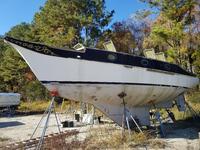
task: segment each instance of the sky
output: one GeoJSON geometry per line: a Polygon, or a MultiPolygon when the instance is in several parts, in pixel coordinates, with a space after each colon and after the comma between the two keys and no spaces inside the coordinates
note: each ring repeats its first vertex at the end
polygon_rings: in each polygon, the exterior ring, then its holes
{"type": "MultiPolygon", "coordinates": [[[[10,28],[22,22],[32,23],[31,22],[33,19],[35,13],[38,12],[40,7],[43,6],[46,0],[1,0],[0,3],[0,35],[3,35],[10,30],[10,28]]],[[[141,10],[148,7],[146,5],[138,0],[106,0],[106,4],[107,10],[115,10],[115,13],[112,22],[119,21],[127,19],[130,15],[138,10],[141,10]]]]}

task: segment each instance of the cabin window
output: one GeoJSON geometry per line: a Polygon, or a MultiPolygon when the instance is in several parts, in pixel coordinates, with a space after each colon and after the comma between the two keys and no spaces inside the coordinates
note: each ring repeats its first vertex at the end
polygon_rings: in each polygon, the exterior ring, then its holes
{"type": "Polygon", "coordinates": [[[148,66],[149,63],[148,60],[144,59],[141,60],[141,65],[144,66],[148,66]]]}
{"type": "Polygon", "coordinates": [[[115,54],[109,54],[108,57],[109,60],[113,61],[117,60],[117,55],[115,54]]]}

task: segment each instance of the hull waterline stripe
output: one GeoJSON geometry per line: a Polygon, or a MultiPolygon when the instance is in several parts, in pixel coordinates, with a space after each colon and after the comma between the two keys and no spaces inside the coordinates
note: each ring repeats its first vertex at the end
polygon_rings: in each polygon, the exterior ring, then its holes
{"type": "Polygon", "coordinates": [[[170,87],[183,88],[190,89],[187,87],[179,86],[169,85],[161,84],[157,84],[141,83],[135,83],[119,82],[94,82],[86,81],[88,82],[82,81],[39,81],[42,82],[44,84],[49,84],[54,83],[54,84],[58,83],[63,84],[102,84],[107,85],[105,84],[110,85],[136,85],[151,86],[157,86],[170,87]]]}

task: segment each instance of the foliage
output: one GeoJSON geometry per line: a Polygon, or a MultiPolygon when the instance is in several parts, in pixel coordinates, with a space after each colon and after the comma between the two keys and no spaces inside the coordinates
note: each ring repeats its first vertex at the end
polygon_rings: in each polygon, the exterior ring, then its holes
{"type": "Polygon", "coordinates": [[[31,40],[31,24],[30,24],[23,22],[22,23],[11,28],[9,32],[8,31],[7,35],[13,37],[17,39],[25,40],[29,41],[27,40],[31,40]]]}
{"type": "MultiPolygon", "coordinates": [[[[172,21],[165,17],[164,15],[160,14],[160,15],[154,23],[152,27],[151,33],[149,37],[145,39],[144,45],[148,48],[154,46],[156,47],[156,51],[158,48],[160,51],[163,50],[167,53],[168,49],[169,51],[173,51],[173,55],[168,55],[169,58],[173,58],[171,59],[175,61],[174,62],[178,64],[182,64],[181,62],[183,59],[184,58],[180,55],[183,54],[180,50],[185,48],[183,44],[184,40],[185,34],[183,30],[184,27],[182,23],[180,21],[179,23],[177,22],[172,21]]],[[[169,53],[167,54],[172,54],[170,53],[169,53]]]]}
{"type": "Polygon", "coordinates": [[[4,42],[3,37],[0,37],[0,58],[2,58],[5,51],[8,47],[9,46],[5,43],[4,42]]]}
{"type": "MultiPolygon", "coordinates": [[[[2,36],[0,39],[0,61],[1,59],[0,63],[0,67],[2,62],[3,56],[5,52],[8,47],[8,45],[4,43],[2,36]]],[[[3,78],[0,74],[0,91],[4,91],[5,89],[5,85],[3,81],[3,78]]]]}
{"type": "Polygon", "coordinates": [[[86,37],[85,38],[85,45],[89,46],[90,45],[94,45],[96,39],[100,36],[102,32],[104,27],[107,26],[114,12],[112,10],[111,12],[105,11],[105,1],[99,0],[81,0],[83,1],[75,0],[71,1],[65,0],[47,0],[44,7],[41,8],[40,12],[36,13],[34,18],[33,25],[33,32],[35,36],[35,40],[55,46],[59,47],[64,46],[72,46],[78,42],[83,42],[82,36],[86,37]]]}
{"type": "Polygon", "coordinates": [[[152,25],[152,29],[150,35],[151,36],[146,37],[144,41],[144,47],[148,48],[153,47],[158,51],[164,51],[168,58],[168,61],[173,62],[180,65],[185,68],[193,71],[193,67],[196,58],[191,56],[198,51],[199,40],[197,38],[199,34],[197,29],[199,13],[199,7],[198,3],[194,0],[176,0],[172,1],[168,0],[140,0],[146,2],[152,7],[157,8],[159,14],[157,18],[152,25]]]}
{"type": "Polygon", "coordinates": [[[148,10],[140,10],[142,11],[137,11],[137,12],[133,14],[125,21],[126,25],[132,34],[133,38],[134,37],[136,45],[136,49],[135,49],[134,53],[138,55],[141,55],[142,51],[144,47],[143,44],[143,40],[144,42],[145,37],[149,36],[151,29],[151,25],[152,19],[151,21],[150,17],[152,14],[152,12],[148,10]]]}
{"type": "MultiPolygon", "coordinates": [[[[198,91],[191,91],[187,96],[188,101],[189,101],[195,106],[193,107],[197,107],[197,103],[199,103],[200,101],[200,92],[198,91]]],[[[198,109],[200,112],[200,106],[199,104],[199,109],[198,109]]]]}
{"type": "MultiPolygon", "coordinates": [[[[187,108],[185,112],[182,112],[178,111],[178,110],[175,106],[172,110],[173,114],[174,113],[176,120],[185,120],[192,119],[192,115],[193,115],[187,108]]],[[[198,113],[200,116],[200,106],[199,102],[195,103],[190,103],[190,107],[191,105],[192,107],[196,113],[198,113]]],[[[198,122],[196,122],[197,124],[198,126],[198,122]]],[[[193,125],[195,126],[195,122],[193,125]]],[[[191,100],[190,98],[189,101],[191,100]]]]}
{"type": "Polygon", "coordinates": [[[40,100],[49,98],[49,94],[45,87],[41,85],[41,84],[38,80],[35,80],[27,82],[25,86],[22,87],[22,91],[23,90],[25,95],[24,96],[30,101],[36,100],[40,100]]]}
{"type": "Polygon", "coordinates": [[[21,87],[22,87],[25,82],[24,76],[27,66],[25,62],[22,59],[17,53],[17,52],[10,48],[6,50],[4,56],[1,60],[0,67],[0,76],[2,79],[4,83],[5,89],[3,89],[9,92],[18,92],[21,87]]]}
{"type": "Polygon", "coordinates": [[[195,51],[192,56],[193,56],[194,60],[195,59],[194,63],[195,69],[196,74],[197,72],[198,77],[200,77],[200,48],[199,46],[198,50],[195,51]]]}
{"type": "MultiPolygon", "coordinates": [[[[31,100],[48,98],[47,97],[47,92],[44,88],[37,80],[35,82],[35,78],[33,74],[30,70],[30,69],[23,59],[11,46],[7,45],[1,40],[0,43],[1,52],[0,59],[1,59],[0,64],[0,91],[3,92],[16,92],[21,93],[23,99],[25,99],[30,98],[31,100]]],[[[22,23],[18,25],[13,27],[6,35],[10,36],[23,40],[29,40],[31,37],[31,24],[22,23]]]]}
{"type": "Polygon", "coordinates": [[[157,8],[160,12],[164,13],[167,18],[171,20],[173,20],[177,22],[182,22],[184,19],[184,23],[189,23],[194,18],[191,15],[191,13],[197,4],[198,4],[196,0],[172,0],[174,1],[168,0],[140,0],[140,1],[148,3],[151,7],[157,8]]]}
{"type": "Polygon", "coordinates": [[[112,25],[112,30],[107,30],[109,31],[104,32],[103,36],[101,37],[98,44],[97,45],[98,48],[103,48],[103,43],[107,40],[112,40],[116,48],[116,50],[120,52],[131,53],[132,51],[135,47],[135,42],[134,38],[131,33],[127,26],[122,22],[117,22],[112,25]]]}
{"type": "MultiPolygon", "coordinates": [[[[1,81],[0,87],[0,91],[5,92],[18,92],[22,87],[25,82],[25,78],[24,75],[27,69],[27,66],[23,59],[20,56],[14,49],[2,42],[4,41],[2,39],[0,45],[1,51],[0,60],[1,58],[0,65],[0,77],[1,81]]],[[[12,30],[7,34],[17,38],[19,37],[21,38],[23,37],[22,35],[27,29],[27,24],[23,23],[20,25],[18,25],[12,28],[12,30]]]]}
{"type": "Polygon", "coordinates": [[[125,21],[117,22],[113,23],[113,24],[110,29],[106,30],[103,34],[102,37],[100,37],[96,47],[103,49],[103,43],[109,40],[112,40],[115,46],[117,51],[122,52],[129,53],[133,53],[137,55],[141,55],[143,47],[143,43],[144,37],[148,36],[150,32],[150,24],[151,20],[149,18],[150,15],[152,14],[151,11],[145,10],[141,10],[143,11],[138,11],[125,21]]]}

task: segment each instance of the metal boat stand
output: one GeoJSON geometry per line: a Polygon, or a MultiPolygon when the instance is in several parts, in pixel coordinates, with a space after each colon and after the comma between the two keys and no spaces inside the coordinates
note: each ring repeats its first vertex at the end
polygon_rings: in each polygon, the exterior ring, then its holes
{"type": "Polygon", "coordinates": [[[132,115],[126,107],[126,104],[124,98],[126,95],[126,93],[124,92],[122,92],[118,95],[121,100],[122,98],[123,109],[122,124],[122,130],[123,128],[122,132],[122,136],[124,137],[125,129],[125,125],[126,123],[129,133],[129,137],[131,133],[131,131],[128,118],[130,117],[133,121],[134,123],[141,133],[143,133],[141,129],[136,121],[132,115]]]}
{"type": "Polygon", "coordinates": [[[32,139],[37,130],[41,124],[42,122],[45,118],[46,117],[45,125],[44,126],[39,142],[37,146],[36,150],[40,150],[41,149],[44,142],[44,139],[46,131],[48,127],[48,125],[50,118],[51,113],[54,112],[54,113],[56,120],[57,125],[59,133],[61,133],[61,131],[60,126],[58,121],[58,117],[55,110],[55,97],[52,97],[51,103],[50,104],[46,110],[45,111],[41,119],[37,125],[33,133],[30,138],[30,140],[32,139]]]}
{"type": "MultiPolygon", "coordinates": [[[[141,133],[143,133],[143,132],[136,121],[132,115],[127,108],[126,111],[129,115],[130,117],[133,121],[136,126],[141,133]]],[[[129,122],[128,121],[128,123],[129,123],[129,122]]]]}
{"type": "MultiPolygon", "coordinates": [[[[162,121],[160,112],[159,112],[154,103],[152,103],[153,106],[156,111],[155,112],[155,119],[159,122],[161,134],[164,138],[166,135],[166,133],[165,133],[162,121]]],[[[156,122],[155,123],[156,125],[156,122]]]]}
{"type": "Polygon", "coordinates": [[[161,133],[164,138],[166,136],[163,125],[161,118],[160,112],[158,111],[156,111],[155,114],[156,120],[159,122],[160,128],[161,133]]]}

